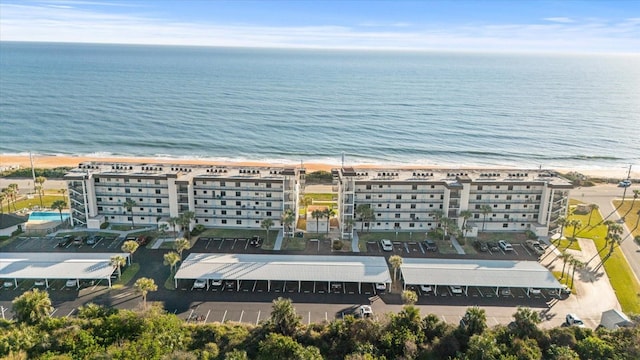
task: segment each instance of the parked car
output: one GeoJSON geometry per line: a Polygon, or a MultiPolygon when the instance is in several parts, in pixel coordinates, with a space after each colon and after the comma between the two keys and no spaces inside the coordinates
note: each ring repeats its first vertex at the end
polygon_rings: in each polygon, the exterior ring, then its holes
{"type": "Polygon", "coordinates": [[[541,290],[537,288],[529,288],[529,294],[532,295],[539,295],[541,294],[541,290]]]}
{"type": "Polygon", "coordinates": [[[499,239],[498,244],[503,251],[512,251],[514,250],[512,245],[508,242],[504,240],[500,240],[499,239]]]}
{"type": "Polygon", "coordinates": [[[386,239],[382,239],[380,242],[381,246],[383,251],[393,251],[393,245],[391,241],[391,240],[386,239]]]}
{"type": "Polygon", "coordinates": [[[367,305],[362,305],[358,307],[355,313],[355,317],[366,318],[370,317],[374,314],[373,313],[371,306],[367,305]]]}
{"type": "Polygon", "coordinates": [[[203,289],[205,288],[207,284],[207,280],[203,279],[196,279],[193,284],[193,288],[196,289],[203,289]]]}
{"type": "Polygon", "coordinates": [[[76,279],[69,279],[68,281],[67,279],[65,286],[68,287],[77,287],[78,285],[78,283],[76,279]]]}
{"type": "Polygon", "coordinates": [[[450,286],[451,293],[454,294],[462,294],[463,292],[463,290],[461,286],[450,286]]]}
{"type": "Polygon", "coordinates": [[[499,251],[499,247],[497,243],[492,241],[488,241],[490,242],[487,242],[487,247],[488,247],[490,251],[495,252],[495,251],[499,251]]]}
{"type": "Polygon", "coordinates": [[[46,281],[43,279],[39,279],[34,281],[34,287],[45,287],[46,285],[46,281]]]}
{"type": "Polygon", "coordinates": [[[138,246],[144,246],[148,244],[151,239],[151,236],[143,235],[139,236],[138,236],[135,241],[140,245],[138,246]]]}
{"type": "Polygon", "coordinates": [[[439,249],[438,248],[435,242],[431,240],[425,240],[424,242],[425,250],[435,252],[439,249]]]}
{"type": "Polygon", "coordinates": [[[385,283],[376,283],[375,286],[377,291],[379,292],[386,291],[387,288],[385,283]]]}
{"type": "Polygon", "coordinates": [[[428,293],[433,291],[433,289],[431,285],[420,285],[420,290],[424,293],[428,293]]]}
{"type": "Polygon", "coordinates": [[[76,246],[81,246],[83,243],[85,239],[85,237],[83,236],[76,236],[73,240],[73,245],[76,246]]]}
{"type": "Polygon", "coordinates": [[[218,279],[212,279],[211,282],[211,286],[215,287],[219,287],[222,286],[223,282],[222,280],[218,279]]]}
{"type": "Polygon", "coordinates": [[[251,246],[256,247],[260,247],[262,243],[262,239],[259,236],[255,235],[251,238],[251,239],[249,243],[251,246]]]}
{"type": "Polygon", "coordinates": [[[69,245],[73,240],[73,236],[71,235],[66,235],[61,239],[60,239],[58,243],[58,247],[65,247],[69,245]]]}
{"type": "Polygon", "coordinates": [[[13,288],[15,286],[14,282],[9,280],[5,280],[3,283],[3,287],[6,288],[13,288]]]}
{"type": "Polygon", "coordinates": [[[476,249],[477,250],[481,252],[487,252],[489,249],[486,243],[483,242],[479,240],[475,240],[473,243],[473,245],[476,249]]]}
{"type": "Polygon", "coordinates": [[[532,240],[528,240],[525,242],[525,246],[535,253],[535,254],[540,255],[544,254],[545,252],[544,248],[542,247],[538,241],[532,240]]]}
{"type": "Polygon", "coordinates": [[[631,186],[632,182],[630,180],[626,179],[627,180],[620,181],[618,185],[618,187],[627,187],[631,186]]]}
{"type": "Polygon", "coordinates": [[[98,235],[92,235],[87,238],[86,243],[88,245],[94,245],[101,240],[102,240],[103,237],[98,235]]]}
{"type": "Polygon", "coordinates": [[[567,314],[565,319],[566,321],[566,325],[571,326],[585,327],[584,321],[574,314],[570,313],[571,314],[567,314]]]}
{"type": "Polygon", "coordinates": [[[511,292],[510,288],[505,287],[500,289],[499,292],[501,296],[511,296],[511,292]]]}

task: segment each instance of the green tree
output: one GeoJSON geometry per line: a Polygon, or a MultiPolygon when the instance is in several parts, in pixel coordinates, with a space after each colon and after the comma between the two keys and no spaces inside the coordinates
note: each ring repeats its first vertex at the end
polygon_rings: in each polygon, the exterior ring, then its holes
{"type": "Polygon", "coordinates": [[[539,332],[537,325],[540,324],[541,320],[539,313],[529,308],[519,306],[515,314],[513,315],[514,319],[514,329],[518,337],[523,338],[527,337],[531,337],[539,332]]]}
{"type": "Polygon", "coordinates": [[[292,226],[295,221],[296,217],[295,213],[290,209],[287,209],[283,212],[282,217],[282,224],[284,224],[286,237],[287,237],[291,234],[292,230],[292,226]]]}
{"type": "Polygon", "coordinates": [[[195,212],[191,211],[184,211],[178,218],[178,222],[182,229],[185,237],[189,240],[191,235],[190,232],[190,227],[191,223],[195,218],[195,212]]]}
{"type": "Polygon", "coordinates": [[[601,339],[594,336],[589,336],[577,342],[575,350],[581,359],[613,359],[615,352],[613,347],[605,341],[601,339]]]}
{"type": "Polygon", "coordinates": [[[131,216],[132,230],[135,226],[134,221],[133,211],[133,207],[137,206],[136,205],[136,203],[133,199],[127,198],[123,205],[128,212],[129,212],[131,216]]]}
{"type": "Polygon", "coordinates": [[[582,269],[586,266],[585,265],[583,262],[576,258],[572,258],[571,261],[570,265],[574,266],[573,267],[572,269],[571,282],[570,288],[573,289],[574,281],[575,277],[575,273],[576,269],[582,269]]]}
{"type": "Polygon", "coordinates": [[[491,213],[492,213],[492,209],[491,206],[487,205],[482,205],[480,209],[480,210],[483,215],[483,224],[482,231],[485,231],[485,225],[487,216],[491,213]]]}
{"type": "Polygon", "coordinates": [[[164,259],[163,264],[166,265],[170,266],[170,269],[172,275],[178,262],[181,261],[181,255],[175,252],[171,252],[164,254],[164,259]]]}
{"type": "Polygon", "coordinates": [[[496,340],[492,333],[482,333],[471,336],[468,345],[468,349],[465,354],[465,360],[497,360],[501,359],[501,352],[500,348],[497,344],[496,340]]]}
{"type": "Polygon", "coordinates": [[[564,236],[564,229],[568,223],[568,221],[566,217],[562,216],[560,216],[555,221],[558,226],[560,226],[560,232],[559,230],[560,237],[559,235],[558,241],[560,241],[564,236]]]}
{"type": "Polygon", "coordinates": [[[130,254],[130,260],[132,260],[132,256],[134,252],[136,252],[139,247],[139,245],[136,241],[132,240],[128,240],[130,241],[125,241],[121,247],[121,250],[130,254]]]}
{"type": "Polygon", "coordinates": [[[38,289],[34,289],[25,292],[12,301],[14,316],[18,322],[23,322],[29,325],[34,325],[40,322],[47,317],[53,311],[53,307],[51,301],[47,292],[39,291],[38,289]]]}
{"type": "Polygon", "coordinates": [[[592,225],[591,224],[591,221],[593,213],[593,212],[598,210],[599,208],[600,207],[596,204],[590,204],[589,207],[590,213],[589,211],[588,226],[592,225]]]}
{"type": "Polygon", "coordinates": [[[561,279],[565,278],[564,277],[566,265],[573,257],[572,255],[566,252],[563,252],[559,257],[563,262],[563,266],[561,276],[560,280],[561,279]]]}
{"type": "Polygon", "coordinates": [[[436,227],[439,228],[443,227],[442,226],[441,223],[443,219],[445,216],[445,214],[443,210],[438,209],[438,210],[433,211],[433,216],[436,223],[436,227]]]}
{"type": "Polygon", "coordinates": [[[175,240],[173,247],[175,249],[179,256],[179,258],[180,262],[182,259],[182,254],[184,250],[187,250],[191,248],[191,244],[190,241],[184,238],[179,238],[175,240]]]}
{"type": "Polygon", "coordinates": [[[468,210],[464,210],[460,212],[460,216],[463,218],[463,222],[462,226],[463,236],[466,237],[467,233],[467,232],[471,229],[467,227],[467,222],[473,215],[472,211],[468,210]]]}
{"type": "Polygon", "coordinates": [[[273,220],[270,218],[266,218],[262,220],[261,224],[261,228],[265,229],[266,231],[266,240],[264,241],[269,241],[269,233],[270,229],[274,224],[273,220]]]}
{"type": "Polygon", "coordinates": [[[62,210],[66,208],[67,204],[66,201],[62,200],[56,200],[51,204],[52,209],[60,211],[59,212],[61,223],[62,225],[64,222],[62,215],[62,210]]]}
{"type": "Polygon", "coordinates": [[[537,360],[542,358],[542,353],[538,344],[536,340],[529,338],[522,339],[516,338],[511,344],[511,352],[515,355],[518,360],[537,360]]]}
{"type": "Polygon", "coordinates": [[[140,277],[134,284],[134,288],[137,292],[141,294],[143,302],[143,309],[146,309],[146,301],[148,292],[153,291],[157,291],[158,288],[153,279],[144,277],[140,277]]]}
{"type": "Polygon", "coordinates": [[[276,332],[286,336],[293,336],[296,332],[301,323],[301,319],[299,315],[297,315],[292,303],[290,299],[286,299],[279,296],[277,299],[273,300],[271,316],[270,322],[276,332]]]}
{"type": "Polygon", "coordinates": [[[126,264],[126,260],[124,256],[119,255],[115,255],[110,257],[110,265],[117,269],[118,273],[118,278],[122,277],[121,276],[121,268],[126,264]]]}
{"type": "Polygon", "coordinates": [[[394,272],[394,281],[398,280],[397,279],[397,273],[398,269],[402,266],[403,260],[401,256],[397,255],[391,255],[388,260],[390,265],[391,265],[394,272]]]}
{"type": "Polygon", "coordinates": [[[418,299],[418,297],[415,291],[409,290],[404,290],[403,292],[402,290],[401,298],[403,303],[408,305],[412,305],[416,303],[418,299]]]}
{"type": "Polygon", "coordinates": [[[577,353],[569,347],[565,346],[560,346],[553,343],[546,352],[545,359],[554,360],[580,360],[580,359],[577,353]]]}
{"type": "MultiPolygon", "coordinates": [[[[8,185],[8,188],[11,200],[12,200],[14,209],[14,212],[17,211],[15,204],[19,195],[19,187],[17,183],[12,183],[8,185]]],[[[41,203],[41,208],[42,206],[42,201],[41,203]]]]}
{"type": "Polygon", "coordinates": [[[237,349],[233,349],[232,351],[226,353],[224,359],[227,360],[247,360],[249,359],[247,354],[246,351],[237,349]]]}
{"type": "Polygon", "coordinates": [[[375,220],[375,216],[374,211],[370,206],[369,204],[361,204],[356,207],[356,215],[358,215],[362,224],[361,231],[364,231],[364,224],[367,223],[368,225],[368,231],[370,231],[370,223],[375,220]]]}
{"type": "Polygon", "coordinates": [[[349,238],[353,237],[352,236],[353,230],[353,226],[355,222],[356,221],[352,218],[350,217],[345,219],[344,224],[343,224],[349,234],[349,238]]]}
{"type": "Polygon", "coordinates": [[[178,217],[170,217],[167,221],[170,226],[172,227],[174,235],[177,238],[176,226],[178,225],[180,220],[179,219],[178,217]]]}
{"type": "Polygon", "coordinates": [[[329,232],[330,228],[330,224],[331,216],[332,218],[335,214],[335,211],[331,208],[327,207],[323,212],[323,216],[327,218],[327,235],[329,232]]]}
{"type": "Polygon", "coordinates": [[[565,249],[565,250],[569,248],[571,245],[576,239],[576,234],[579,229],[583,225],[581,221],[577,219],[573,219],[569,221],[568,222],[566,226],[573,228],[572,229],[572,235],[569,244],[565,249]]]}
{"type": "Polygon", "coordinates": [[[313,199],[309,196],[302,196],[300,200],[300,204],[303,208],[305,212],[305,219],[306,217],[306,212],[308,208],[308,206],[313,204],[313,199]]]}
{"type": "Polygon", "coordinates": [[[42,176],[38,176],[35,180],[35,184],[37,184],[37,192],[39,196],[41,209],[44,205],[43,204],[42,196],[44,195],[44,185],[43,187],[44,181],[45,183],[47,179],[46,178],[42,176]]]}
{"type": "MultiPolygon", "coordinates": [[[[7,188],[3,188],[0,193],[0,213],[4,214],[4,200],[7,199],[8,196],[7,191],[8,190],[7,188]]],[[[7,201],[9,207],[10,204],[10,203],[11,202],[7,201]]],[[[7,210],[10,211],[10,209],[7,210]]]]}
{"type": "Polygon", "coordinates": [[[316,220],[316,233],[319,233],[319,219],[323,217],[324,216],[322,211],[318,209],[314,209],[311,214],[312,218],[316,220]]]}
{"type": "Polygon", "coordinates": [[[459,327],[465,331],[466,335],[470,337],[477,334],[480,335],[487,329],[486,316],[485,310],[475,306],[467,309],[460,323],[459,327]]]}
{"type": "Polygon", "coordinates": [[[304,347],[293,339],[291,337],[275,333],[269,333],[265,339],[260,342],[257,359],[272,360],[272,359],[291,360],[305,359],[314,360],[321,360],[322,357],[318,349],[314,347],[304,347]]]}
{"type": "Polygon", "coordinates": [[[165,223],[164,223],[159,226],[159,230],[164,236],[168,230],[169,226],[165,223]]]}

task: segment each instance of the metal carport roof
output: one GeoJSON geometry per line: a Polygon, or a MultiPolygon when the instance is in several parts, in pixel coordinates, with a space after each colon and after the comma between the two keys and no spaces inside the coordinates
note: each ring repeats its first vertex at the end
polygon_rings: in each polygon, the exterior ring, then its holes
{"type": "Polygon", "coordinates": [[[174,279],[209,279],[232,280],[261,280],[284,281],[307,281],[373,283],[391,283],[391,278],[385,257],[349,256],[318,256],[296,255],[269,255],[192,253],[184,260],[176,274],[174,279]]]}
{"type": "Polygon", "coordinates": [[[29,253],[19,253],[5,252],[0,254],[0,278],[15,279],[109,279],[115,269],[110,264],[110,257],[120,255],[128,259],[129,253],[29,253]]]}
{"type": "Polygon", "coordinates": [[[491,260],[432,259],[414,259],[404,258],[401,267],[401,271],[405,284],[412,285],[426,284],[431,285],[447,285],[472,286],[530,288],[536,288],[557,289],[562,287],[550,271],[535,261],[491,260]]]}

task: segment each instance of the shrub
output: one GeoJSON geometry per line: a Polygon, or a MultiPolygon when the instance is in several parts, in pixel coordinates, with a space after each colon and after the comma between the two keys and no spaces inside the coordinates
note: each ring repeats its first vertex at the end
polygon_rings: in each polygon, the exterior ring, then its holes
{"type": "Polygon", "coordinates": [[[526,230],[525,233],[525,237],[526,235],[527,239],[536,240],[538,239],[538,237],[534,232],[530,230],[526,230]]]}
{"type": "Polygon", "coordinates": [[[202,233],[206,230],[205,226],[201,224],[197,224],[191,232],[192,237],[193,236],[196,236],[202,233]]]}
{"type": "Polygon", "coordinates": [[[334,240],[333,243],[332,248],[333,246],[333,250],[341,250],[343,247],[343,242],[339,240],[334,240]]]}
{"type": "Polygon", "coordinates": [[[308,184],[331,184],[333,180],[332,174],[330,172],[324,171],[316,171],[310,173],[305,176],[305,182],[308,184]]]}
{"type": "Polygon", "coordinates": [[[105,222],[100,225],[100,229],[107,229],[109,226],[110,225],[109,222],[105,222]]]}

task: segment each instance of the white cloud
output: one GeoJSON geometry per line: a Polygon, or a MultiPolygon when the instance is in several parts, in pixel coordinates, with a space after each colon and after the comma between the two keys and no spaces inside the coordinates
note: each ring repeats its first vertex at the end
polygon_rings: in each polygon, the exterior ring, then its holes
{"type": "MultiPolygon", "coordinates": [[[[229,25],[177,22],[150,15],[127,15],[85,10],[78,8],[54,8],[46,6],[1,4],[0,40],[151,44],[264,47],[351,48],[501,51],[617,52],[640,53],[640,23],[637,18],[630,18],[618,23],[610,24],[601,19],[570,23],[557,21],[549,23],[451,26],[422,26],[400,23],[357,25],[353,27],[337,26],[291,26],[229,25]]],[[[55,1],[56,5],[80,3],[81,1],[55,1]]]]}
{"type": "Polygon", "coordinates": [[[550,22],[565,23],[572,23],[576,22],[572,19],[567,17],[550,17],[542,19],[550,22]]]}

